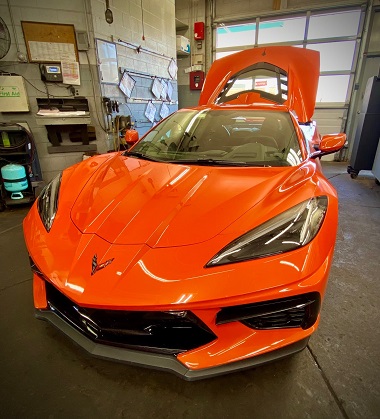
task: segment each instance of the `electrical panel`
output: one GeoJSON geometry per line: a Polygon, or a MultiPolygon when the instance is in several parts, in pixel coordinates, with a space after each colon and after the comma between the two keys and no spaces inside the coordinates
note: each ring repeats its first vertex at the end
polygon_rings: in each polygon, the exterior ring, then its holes
{"type": "Polygon", "coordinates": [[[76,35],[77,47],[78,51],[88,51],[89,49],[89,44],[88,35],[86,31],[76,31],[76,35]]]}

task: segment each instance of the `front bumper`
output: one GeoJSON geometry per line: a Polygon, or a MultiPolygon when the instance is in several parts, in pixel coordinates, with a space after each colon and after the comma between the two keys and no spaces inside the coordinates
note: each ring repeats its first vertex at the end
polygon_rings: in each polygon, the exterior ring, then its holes
{"type": "Polygon", "coordinates": [[[51,323],[93,356],[172,372],[187,380],[197,380],[257,366],[286,357],[304,349],[311,333],[315,330],[319,317],[319,293],[314,292],[293,297],[247,305],[228,307],[217,310],[205,310],[209,316],[208,321],[202,311],[186,312],[178,312],[186,315],[173,320],[166,318],[176,312],[113,311],[81,307],[63,295],[52,285],[35,272],[34,277],[34,287],[36,307],[36,317],[51,323]],[[300,322],[300,316],[305,320],[313,323],[300,322]],[[283,322],[287,318],[289,323],[284,327],[283,322]],[[151,326],[146,327],[146,319],[151,326]],[[148,337],[144,332],[149,329],[148,337]],[[269,321],[273,325],[268,329],[269,321]],[[200,321],[201,316],[205,322],[200,321]]]}
{"type": "MultiPolygon", "coordinates": [[[[269,330],[259,330],[266,324],[261,322],[253,324],[249,319],[244,320],[247,308],[251,309],[251,303],[247,304],[247,297],[242,301],[230,298],[231,304],[216,306],[215,301],[198,307],[185,304],[180,306],[150,307],[148,311],[153,309],[163,311],[190,310],[217,338],[196,348],[177,352],[154,353],[154,351],[141,350],[134,346],[123,346],[96,341],[68,321],[64,316],[60,316],[50,309],[47,300],[46,280],[40,272],[34,271],[34,302],[37,309],[37,317],[48,321],[57,327],[87,351],[95,356],[138,365],[170,371],[187,380],[201,379],[253,367],[283,358],[304,349],[310,336],[317,328],[319,321],[319,306],[314,325],[306,324],[305,328],[301,325],[284,327],[280,318],[280,327],[269,330]]],[[[319,294],[323,299],[332,254],[332,250],[325,262],[312,276],[288,285],[285,293],[283,288],[267,291],[260,298],[256,297],[256,314],[262,314],[262,304],[275,301],[280,297],[294,298],[301,296],[319,294]]],[[[292,319],[298,317],[298,313],[292,312],[292,319]]]]}
{"type": "MultiPolygon", "coordinates": [[[[233,264],[228,267],[216,267],[209,270],[193,271],[193,265],[204,266],[191,258],[191,265],[185,248],[171,249],[149,249],[142,247],[111,245],[95,235],[86,234],[80,235],[74,227],[60,241],[38,229],[39,234],[33,233],[41,222],[36,215],[25,226],[29,232],[26,236],[27,247],[40,272],[34,272],[34,305],[38,309],[37,317],[50,321],[82,347],[95,356],[171,371],[188,380],[200,379],[255,366],[284,357],[302,350],[306,345],[308,339],[318,326],[319,316],[313,325],[304,329],[300,327],[260,330],[251,327],[240,320],[235,321],[229,317],[245,315],[240,310],[247,305],[310,293],[318,293],[323,300],[333,253],[333,245],[326,245],[326,237],[321,234],[309,245],[297,251],[257,261],[233,264]],[[207,344],[175,354],[155,353],[96,342],[47,309],[46,289],[42,277],[81,307],[116,310],[145,311],[190,311],[208,327],[217,338],[207,344]],[[95,277],[90,276],[92,259],[95,248],[101,261],[116,258],[111,266],[98,272],[95,277]],[[134,260],[131,264],[125,267],[125,260],[134,260]],[[171,269],[174,258],[176,262],[176,270],[171,269]],[[60,249],[55,248],[53,243],[60,243],[60,249]],[[239,311],[228,309],[239,306],[239,311]],[[222,309],[227,318],[221,316],[222,309]],[[72,247],[68,239],[73,241],[72,247]]],[[[194,246],[192,254],[195,259],[207,259],[203,253],[207,250],[205,244],[194,246]]]]}
{"type": "Polygon", "coordinates": [[[281,359],[301,351],[306,347],[309,337],[303,339],[294,343],[273,351],[269,352],[246,359],[219,366],[197,370],[190,369],[177,360],[175,356],[145,352],[105,345],[96,343],[89,339],[53,312],[44,310],[36,310],[36,318],[47,321],[56,327],[93,356],[127,363],[171,372],[186,380],[191,381],[200,379],[209,378],[219,375],[238,371],[281,359]]]}

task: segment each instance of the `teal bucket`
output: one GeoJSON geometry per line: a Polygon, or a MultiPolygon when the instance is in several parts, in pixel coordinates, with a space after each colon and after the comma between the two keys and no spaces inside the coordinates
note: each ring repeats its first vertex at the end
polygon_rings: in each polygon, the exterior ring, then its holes
{"type": "Polygon", "coordinates": [[[16,164],[9,164],[1,167],[1,174],[4,182],[4,186],[7,191],[12,193],[11,198],[14,199],[22,199],[24,195],[20,192],[28,188],[28,183],[24,166],[16,164]]]}

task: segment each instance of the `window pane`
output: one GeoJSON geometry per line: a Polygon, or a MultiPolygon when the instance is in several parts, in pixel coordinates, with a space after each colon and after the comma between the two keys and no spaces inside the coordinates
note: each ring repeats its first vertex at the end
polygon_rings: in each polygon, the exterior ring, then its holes
{"type": "Polygon", "coordinates": [[[337,75],[335,76],[320,76],[316,103],[336,102],[345,102],[349,83],[350,77],[349,75],[337,75]]]}
{"type": "Polygon", "coordinates": [[[311,15],[308,33],[308,39],[319,39],[323,38],[347,36],[357,35],[361,11],[359,10],[319,15],[311,15]]]}
{"type": "Polygon", "coordinates": [[[301,41],[304,39],[305,26],[306,22],[306,17],[295,18],[285,19],[270,21],[263,22],[259,24],[259,33],[258,44],[267,44],[280,42],[301,41]]]}
{"type": "Polygon", "coordinates": [[[330,71],[351,70],[355,47],[356,41],[345,41],[343,42],[338,42],[315,44],[309,44],[306,48],[316,50],[320,52],[320,71],[330,71]]]}
{"type": "Polygon", "coordinates": [[[217,33],[216,46],[218,48],[229,47],[233,46],[254,45],[255,39],[256,24],[252,23],[248,24],[237,25],[218,27],[216,33],[217,33]]]}
{"type": "Polygon", "coordinates": [[[278,103],[283,103],[287,98],[288,85],[287,74],[284,70],[280,70],[276,67],[268,63],[264,63],[259,66],[256,64],[253,68],[241,73],[237,76],[232,76],[226,83],[217,99],[216,103],[223,103],[237,99],[241,96],[253,93],[258,93],[262,97],[278,103]]]}
{"type": "Polygon", "coordinates": [[[278,95],[278,84],[277,77],[272,75],[270,71],[261,70],[261,72],[254,77],[252,75],[248,78],[239,78],[234,81],[231,87],[226,94],[226,97],[237,94],[237,93],[252,90],[252,89],[265,92],[274,95],[278,95]]]}
{"type": "Polygon", "coordinates": [[[216,60],[220,58],[225,57],[229,55],[233,54],[237,52],[240,52],[238,51],[230,51],[226,52],[216,52],[216,60]]]}

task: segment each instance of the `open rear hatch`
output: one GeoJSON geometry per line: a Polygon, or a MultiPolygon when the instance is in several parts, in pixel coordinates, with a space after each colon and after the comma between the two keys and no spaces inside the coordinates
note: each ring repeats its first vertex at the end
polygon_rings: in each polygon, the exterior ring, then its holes
{"type": "Polygon", "coordinates": [[[250,49],[216,60],[212,65],[208,73],[200,96],[199,105],[226,104],[278,103],[286,106],[297,115],[299,122],[304,123],[310,121],[314,112],[319,76],[319,52],[307,49],[285,46],[275,46],[250,49]]]}

